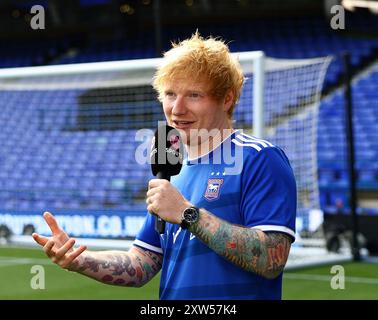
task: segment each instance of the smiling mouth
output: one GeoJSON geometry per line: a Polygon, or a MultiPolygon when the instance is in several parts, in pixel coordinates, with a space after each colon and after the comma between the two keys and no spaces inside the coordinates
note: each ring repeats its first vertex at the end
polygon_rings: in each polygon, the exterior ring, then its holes
{"type": "Polygon", "coordinates": [[[175,127],[179,129],[184,129],[189,127],[195,122],[193,121],[172,121],[175,127]]]}

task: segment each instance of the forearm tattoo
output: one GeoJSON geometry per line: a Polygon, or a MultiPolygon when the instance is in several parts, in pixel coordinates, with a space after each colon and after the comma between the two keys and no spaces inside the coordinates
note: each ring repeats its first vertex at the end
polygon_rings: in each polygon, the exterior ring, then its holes
{"type": "Polygon", "coordinates": [[[134,247],[133,249],[128,252],[117,251],[101,252],[91,252],[91,254],[83,257],[82,261],[76,263],[72,270],[83,274],[102,282],[115,285],[119,285],[135,287],[139,287],[147,282],[158,273],[162,265],[162,256],[151,252],[134,247]]]}
{"type": "Polygon", "coordinates": [[[261,230],[248,228],[231,224],[217,217],[205,210],[201,208],[199,221],[189,228],[190,231],[210,248],[236,265],[246,270],[271,279],[277,277],[282,271],[286,263],[290,248],[291,242],[289,236],[279,232],[275,232],[265,233],[261,230]]]}

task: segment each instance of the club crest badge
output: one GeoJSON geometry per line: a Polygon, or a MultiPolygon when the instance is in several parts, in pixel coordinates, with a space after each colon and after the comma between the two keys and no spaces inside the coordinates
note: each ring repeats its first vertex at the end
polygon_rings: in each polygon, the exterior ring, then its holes
{"type": "Polygon", "coordinates": [[[223,184],[224,180],[222,179],[208,179],[206,191],[204,197],[209,201],[217,200],[219,198],[221,186],[223,184]]]}

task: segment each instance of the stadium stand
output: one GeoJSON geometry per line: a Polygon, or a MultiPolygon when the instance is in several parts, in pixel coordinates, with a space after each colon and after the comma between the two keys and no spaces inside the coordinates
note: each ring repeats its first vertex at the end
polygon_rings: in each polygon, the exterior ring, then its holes
{"type": "MultiPolygon", "coordinates": [[[[357,67],[372,54],[374,48],[378,48],[378,40],[366,39],[359,37],[347,37],[331,30],[322,18],[296,18],[298,19],[260,20],[229,25],[205,26],[199,28],[202,35],[216,35],[221,34],[226,41],[230,41],[229,46],[233,52],[262,50],[271,57],[297,59],[318,57],[328,55],[336,55],[347,50],[351,53],[353,66],[357,67]]],[[[152,47],[153,41],[153,34],[145,32],[140,34],[139,38],[117,36],[112,39],[103,40],[91,39],[87,47],[73,56],[68,56],[61,59],[59,63],[71,63],[146,58],[155,57],[156,53],[152,47]]],[[[337,82],[342,72],[342,62],[337,58],[331,65],[326,75],[325,88],[337,82]]],[[[194,30],[180,26],[166,32],[164,36],[167,44],[173,39],[182,39],[191,34],[194,30]]]]}
{"type": "Polygon", "coordinates": [[[29,40],[18,41],[13,39],[11,40],[0,40],[0,68],[16,67],[33,66],[49,64],[61,55],[69,50],[69,48],[75,43],[71,40],[73,39],[64,38],[60,39],[34,40],[27,39],[29,40]]]}
{"type": "MultiPolygon", "coordinates": [[[[0,199],[6,209],[20,210],[54,208],[112,208],[123,209],[131,207],[145,210],[142,191],[145,186],[136,185],[130,189],[126,189],[125,180],[131,181],[136,176],[148,179],[150,175],[148,168],[135,171],[131,160],[132,153],[112,147],[121,141],[127,139],[131,150],[135,147],[132,137],[135,131],[96,129],[75,132],[70,126],[70,120],[74,118],[78,97],[83,93],[79,90],[66,90],[63,105],[72,105],[72,109],[58,109],[62,97],[57,98],[58,91],[1,91],[0,96],[2,112],[0,116],[0,140],[2,147],[0,154],[0,199]],[[50,133],[45,135],[43,130],[38,130],[41,126],[50,133]],[[101,160],[106,152],[106,166],[101,160]],[[40,107],[40,100],[49,102],[40,107]],[[42,163],[45,169],[41,174],[42,163]]],[[[256,21],[229,26],[203,27],[201,34],[221,34],[224,39],[234,39],[230,44],[232,51],[262,50],[272,57],[297,59],[339,54],[345,50],[351,51],[353,67],[360,68],[368,60],[373,58],[378,44],[378,40],[347,37],[331,31],[322,19],[315,18],[284,20],[273,20],[269,22],[256,21]]],[[[321,206],[329,212],[347,209],[346,187],[348,183],[345,162],[345,139],[341,118],[343,117],[343,98],[340,90],[323,99],[320,110],[318,146],[319,178],[321,190],[321,206]]],[[[25,45],[30,52],[21,55],[18,47],[17,52],[11,47],[1,52],[1,67],[35,65],[42,64],[47,61],[59,64],[154,57],[156,51],[150,46],[153,42],[150,34],[141,34],[139,38],[126,40],[121,37],[105,40],[90,39],[83,48],[71,47],[69,42],[54,46],[25,45]]],[[[353,85],[353,94],[355,106],[358,183],[359,189],[378,190],[378,133],[376,127],[378,118],[377,91],[374,85],[378,80],[378,71],[372,71],[353,85]]],[[[325,87],[337,84],[342,72],[341,62],[336,59],[331,65],[327,74],[325,87]]],[[[236,119],[240,124],[251,123],[251,112],[243,112],[251,106],[241,105],[236,110],[236,119]]],[[[194,31],[181,26],[163,35],[168,39],[180,39],[194,31]]],[[[157,102],[151,102],[151,108],[159,108],[157,102]]],[[[137,106],[132,106],[129,110],[142,110],[137,106]]]]}
{"type": "MultiPolygon", "coordinates": [[[[320,109],[318,132],[318,153],[319,179],[321,191],[321,202],[322,208],[329,212],[343,211],[348,208],[347,189],[348,183],[348,179],[346,164],[346,140],[344,127],[342,119],[344,118],[344,99],[341,91],[338,91],[322,101],[320,109]]],[[[376,124],[378,120],[378,94],[376,88],[376,84],[378,80],[378,71],[376,69],[361,78],[353,84],[354,126],[355,126],[356,154],[357,186],[359,190],[378,190],[378,146],[377,142],[378,134],[376,124]]],[[[369,209],[365,208],[363,212],[370,213],[377,213],[376,209],[369,209]]]]}

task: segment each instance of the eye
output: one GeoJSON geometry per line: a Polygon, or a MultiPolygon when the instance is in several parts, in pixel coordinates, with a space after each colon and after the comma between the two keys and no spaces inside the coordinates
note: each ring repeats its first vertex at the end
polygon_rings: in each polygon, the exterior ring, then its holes
{"type": "Polygon", "coordinates": [[[166,91],[165,94],[166,97],[174,97],[175,95],[173,91],[166,91]]]}
{"type": "Polygon", "coordinates": [[[193,92],[189,94],[189,97],[192,98],[197,99],[195,98],[200,98],[201,96],[201,94],[197,92],[193,92]]]}

